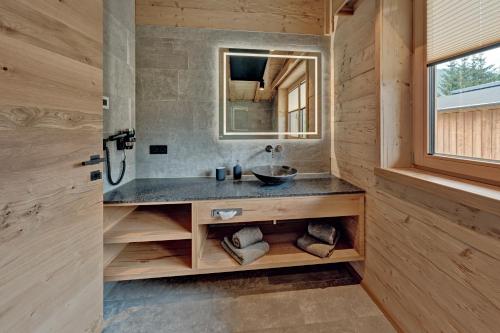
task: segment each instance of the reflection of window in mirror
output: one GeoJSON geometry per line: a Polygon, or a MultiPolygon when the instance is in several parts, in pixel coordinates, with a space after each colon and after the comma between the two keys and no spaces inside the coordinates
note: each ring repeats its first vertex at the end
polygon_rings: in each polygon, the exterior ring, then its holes
{"type": "Polygon", "coordinates": [[[290,137],[301,138],[305,138],[307,135],[300,135],[296,132],[306,132],[308,128],[307,96],[307,80],[305,77],[301,77],[299,80],[289,87],[288,92],[288,115],[287,132],[291,132],[290,137]]]}

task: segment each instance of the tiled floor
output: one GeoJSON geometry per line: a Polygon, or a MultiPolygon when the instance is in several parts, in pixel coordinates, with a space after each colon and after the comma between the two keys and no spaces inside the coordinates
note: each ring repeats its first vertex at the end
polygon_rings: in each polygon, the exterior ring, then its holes
{"type": "Polygon", "coordinates": [[[192,277],[130,281],[106,285],[105,306],[105,333],[196,332],[304,332],[308,333],[325,332],[331,333],[340,332],[374,332],[378,333],[395,332],[387,320],[357,282],[358,278],[351,273],[344,264],[303,268],[211,275],[192,277]]]}

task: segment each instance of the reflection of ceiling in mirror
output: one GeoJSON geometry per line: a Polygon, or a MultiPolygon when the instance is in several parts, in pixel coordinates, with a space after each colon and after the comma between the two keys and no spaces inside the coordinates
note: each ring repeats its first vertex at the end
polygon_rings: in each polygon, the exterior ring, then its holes
{"type": "MultiPolygon", "coordinates": [[[[301,59],[279,58],[271,58],[265,57],[266,61],[264,63],[262,57],[250,57],[230,56],[228,69],[229,87],[229,100],[234,101],[270,101],[275,97],[277,84],[283,84],[282,82],[292,71],[301,59]],[[264,70],[261,69],[262,64],[265,64],[264,70]],[[250,67],[254,71],[247,71],[250,67]]],[[[275,55],[275,50],[270,52],[275,55]]],[[[305,73],[305,65],[303,73],[305,73]]]]}

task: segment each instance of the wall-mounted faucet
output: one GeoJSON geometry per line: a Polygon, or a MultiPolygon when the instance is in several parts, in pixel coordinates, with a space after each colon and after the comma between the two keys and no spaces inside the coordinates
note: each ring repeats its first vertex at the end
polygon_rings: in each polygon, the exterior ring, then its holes
{"type": "Polygon", "coordinates": [[[276,145],[274,148],[272,145],[267,145],[265,149],[266,152],[277,153],[281,152],[283,149],[284,148],[280,145],[276,145]]]}

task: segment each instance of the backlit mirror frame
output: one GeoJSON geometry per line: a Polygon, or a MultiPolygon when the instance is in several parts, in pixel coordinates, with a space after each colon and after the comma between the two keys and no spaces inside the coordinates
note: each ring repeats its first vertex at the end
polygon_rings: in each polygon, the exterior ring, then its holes
{"type": "Polygon", "coordinates": [[[229,140],[242,139],[285,139],[298,140],[321,139],[322,113],[322,100],[321,52],[302,51],[284,51],[245,49],[240,49],[236,52],[230,50],[230,48],[220,48],[219,53],[219,139],[229,140]],[[303,59],[314,61],[315,94],[314,98],[315,100],[314,120],[315,118],[314,131],[300,132],[240,132],[228,131],[227,126],[227,99],[228,85],[227,70],[228,62],[230,56],[266,57],[271,58],[303,59]],[[306,138],[288,137],[291,136],[306,136],[306,138]],[[267,51],[270,53],[263,53],[258,51],[267,51]]]}

